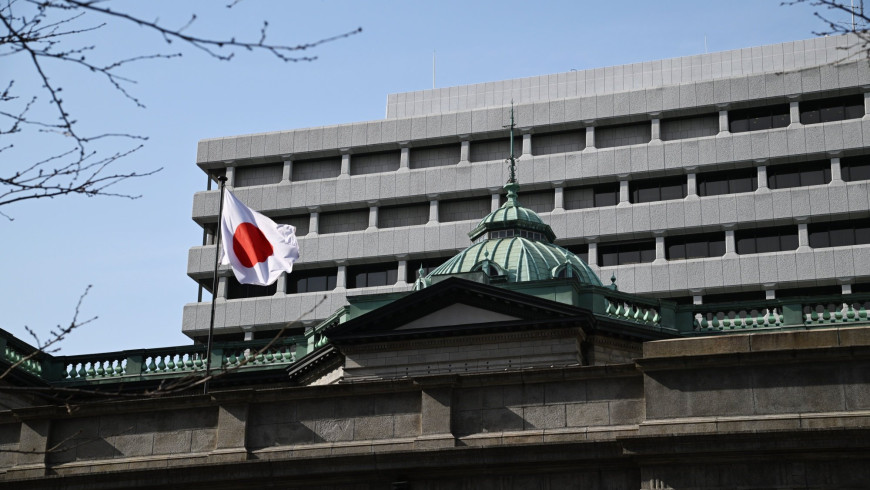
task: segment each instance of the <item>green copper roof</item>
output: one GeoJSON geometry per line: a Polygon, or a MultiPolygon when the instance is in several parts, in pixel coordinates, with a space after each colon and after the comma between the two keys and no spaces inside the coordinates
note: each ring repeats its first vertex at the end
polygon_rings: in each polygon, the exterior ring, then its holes
{"type": "Polygon", "coordinates": [[[431,272],[426,278],[431,280],[432,276],[482,271],[491,277],[503,277],[508,282],[518,282],[544,280],[556,277],[578,277],[581,283],[601,286],[601,282],[596,275],[584,262],[571,252],[549,242],[532,240],[527,238],[514,236],[510,238],[489,239],[472,245],[431,272]]]}
{"type": "MultiPolygon", "coordinates": [[[[555,239],[555,235],[550,227],[532,210],[524,207],[519,203],[517,192],[519,188],[519,184],[511,182],[503,186],[507,191],[507,198],[505,203],[498,209],[492,212],[480,221],[478,225],[469,233],[469,237],[474,241],[487,233],[502,230],[524,230],[539,233],[546,241],[551,242],[555,239]]],[[[522,233],[515,233],[516,236],[522,233]]]]}

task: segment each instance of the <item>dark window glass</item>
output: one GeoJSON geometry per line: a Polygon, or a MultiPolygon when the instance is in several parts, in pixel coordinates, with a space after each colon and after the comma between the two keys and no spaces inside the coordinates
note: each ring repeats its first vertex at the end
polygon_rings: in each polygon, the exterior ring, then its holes
{"type": "Polygon", "coordinates": [[[277,292],[277,282],[269,286],[263,286],[244,284],[239,283],[237,279],[232,276],[228,278],[228,282],[227,299],[237,299],[261,297],[272,296],[277,292]]]}
{"type": "Polygon", "coordinates": [[[443,258],[423,259],[409,259],[407,262],[406,281],[413,284],[417,278],[417,274],[422,266],[423,276],[427,275],[451,258],[449,257],[441,257],[443,258]]]}
{"type": "Polygon", "coordinates": [[[822,223],[812,223],[808,225],[809,243],[812,248],[821,248],[841,246],[847,246],[870,243],[870,219],[863,219],[847,221],[822,223]]]}
{"type": "Polygon", "coordinates": [[[600,244],[598,247],[599,265],[606,266],[651,262],[655,260],[655,241],[646,241],[600,244]]]}
{"type": "Polygon", "coordinates": [[[857,94],[848,96],[800,102],[800,121],[804,124],[812,124],[837,121],[848,119],[860,118],[864,115],[863,98],[863,94],[857,94]]]}
{"type": "Polygon", "coordinates": [[[741,132],[763,130],[788,126],[790,121],[788,104],[777,105],[729,111],[729,128],[732,133],[737,133],[741,132]]]}
{"type": "Polygon", "coordinates": [[[788,298],[808,296],[838,295],[842,293],[842,288],[838,285],[832,285],[830,286],[815,286],[807,288],[799,288],[779,289],[775,291],[776,298],[788,298]]]}
{"type": "Polygon", "coordinates": [[[574,245],[570,245],[564,248],[573,253],[585,263],[588,263],[588,244],[578,244],[574,245]]]}
{"type": "Polygon", "coordinates": [[[681,199],[686,197],[686,176],[678,176],[665,178],[641,180],[630,182],[629,187],[632,203],[640,203],[676,199],[681,199]]]}
{"type": "Polygon", "coordinates": [[[765,291],[741,291],[739,292],[721,293],[704,295],[702,299],[704,304],[741,302],[744,301],[762,301],[766,299],[766,295],[765,291]]]}
{"type": "Polygon", "coordinates": [[[757,188],[757,169],[753,168],[747,168],[745,169],[731,170],[698,174],[697,178],[698,184],[698,192],[699,196],[710,196],[746,192],[754,192],[757,188]]]}
{"type": "Polygon", "coordinates": [[[711,257],[724,255],[725,247],[725,241],[724,232],[719,233],[701,234],[666,237],[665,241],[667,256],[668,260],[673,260],[697,258],[711,257]]]}
{"type": "Polygon", "coordinates": [[[868,283],[854,283],[851,287],[853,294],[858,293],[865,293],[870,292],[870,282],[866,282],[868,283]]]}
{"type": "Polygon", "coordinates": [[[603,184],[593,187],[594,197],[594,206],[597,207],[618,205],[619,200],[619,183],[603,184]]]}
{"type": "Polygon", "coordinates": [[[293,294],[298,293],[328,291],[335,289],[337,276],[337,268],[329,268],[294,272],[288,276],[287,293],[293,294]]]}
{"type": "Polygon", "coordinates": [[[826,184],[831,182],[830,160],[822,160],[820,161],[806,162],[788,165],[780,165],[767,167],[768,186],[772,189],[779,189],[795,187],[826,184]]]}
{"type": "Polygon", "coordinates": [[[398,271],[396,263],[386,263],[382,264],[376,264],[355,266],[351,266],[347,268],[348,288],[356,288],[392,285],[397,282],[397,273],[398,271]]]}
{"type": "Polygon", "coordinates": [[[740,230],[735,231],[735,237],[738,254],[748,254],[774,252],[786,250],[795,250],[798,246],[798,237],[797,226],[783,226],[783,227],[740,230]]]}
{"type": "Polygon", "coordinates": [[[848,181],[870,180],[870,155],[865,156],[849,157],[841,159],[841,172],[843,180],[848,181]]]}

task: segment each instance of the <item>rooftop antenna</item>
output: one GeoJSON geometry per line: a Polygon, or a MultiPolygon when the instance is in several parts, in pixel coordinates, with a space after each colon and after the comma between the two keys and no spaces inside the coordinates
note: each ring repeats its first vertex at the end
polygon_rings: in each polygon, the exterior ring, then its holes
{"type": "Polygon", "coordinates": [[[510,128],[510,137],[509,141],[510,147],[510,155],[508,160],[509,166],[509,176],[508,183],[513,184],[517,183],[515,166],[516,168],[516,160],[514,152],[514,132],[515,126],[513,100],[511,101],[510,118],[510,125],[502,127],[510,128]]]}
{"type": "Polygon", "coordinates": [[[855,13],[855,9],[854,0],[851,0],[850,3],[851,8],[850,9],[851,16],[852,32],[856,32],[855,13]]]}
{"type": "Polygon", "coordinates": [[[705,54],[708,54],[707,39],[706,33],[704,36],[704,40],[705,54]]]}

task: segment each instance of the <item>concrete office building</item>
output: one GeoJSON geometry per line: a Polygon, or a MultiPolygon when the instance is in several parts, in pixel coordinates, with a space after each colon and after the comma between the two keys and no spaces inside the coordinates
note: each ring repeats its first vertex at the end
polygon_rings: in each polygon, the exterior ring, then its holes
{"type": "MultiPolygon", "coordinates": [[[[305,260],[274,288],[245,288],[222,276],[210,392],[202,394],[206,348],[202,344],[71,356],[52,356],[0,331],[0,482],[0,488],[33,489],[201,488],[440,489],[462,488],[781,489],[865,488],[870,477],[870,262],[867,255],[868,168],[862,153],[866,109],[861,84],[870,82],[866,61],[828,63],[847,38],[832,38],[706,56],[695,58],[573,74],[572,93],[537,79],[455,90],[391,97],[386,121],[202,142],[203,167],[228,174],[237,193],[251,205],[299,227],[305,260]],[[518,143],[520,186],[504,164],[506,105],[513,97],[521,123],[530,121],[518,143]],[[304,313],[308,316],[282,336],[271,338],[273,328],[304,313]]],[[[191,250],[190,275],[204,282],[216,247],[207,245],[191,250]]],[[[213,230],[217,193],[210,190],[195,197],[195,218],[213,230]]],[[[185,332],[199,339],[209,319],[199,304],[185,308],[185,332]]]]}
{"type": "MultiPolygon", "coordinates": [[[[409,290],[421,266],[426,273],[469,245],[470,228],[504,199],[501,187],[507,179],[507,120],[512,100],[521,134],[515,142],[523,204],[536,211],[553,229],[560,245],[579,255],[605,281],[615,274],[620,290],[688,303],[767,299],[814,293],[870,291],[870,151],[870,68],[847,35],[628,65],[390,95],[384,120],[202,140],[198,144],[197,165],[210,175],[225,174],[234,192],[251,207],[297,228],[302,256],[295,273],[271,288],[240,287],[222,268],[216,329],[220,339],[241,340],[299,318],[308,326],[330,315],[352,295],[409,290]],[[313,307],[324,293],[327,300],[313,307]]],[[[189,250],[188,275],[210,290],[219,192],[212,188],[194,195],[193,219],[204,228],[203,244],[189,250]]],[[[183,331],[192,338],[201,339],[208,329],[209,298],[184,308],[183,331]]]]}

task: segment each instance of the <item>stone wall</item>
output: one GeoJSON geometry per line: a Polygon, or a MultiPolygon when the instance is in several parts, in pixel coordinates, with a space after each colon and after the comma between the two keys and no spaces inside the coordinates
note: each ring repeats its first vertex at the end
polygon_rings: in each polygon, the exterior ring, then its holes
{"type": "Polygon", "coordinates": [[[861,488],[868,479],[870,454],[870,328],[850,328],[734,335],[645,343],[643,357],[632,363],[602,366],[509,370],[468,375],[446,374],[311,387],[259,387],[198,395],[104,401],[60,407],[31,407],[0,412],[0,487],[55,488],[61,475],[65,488],[237,488],[244,486],[295,488],[406,488],[410,489],[499,488],[725,489],[730,488],[861,488]]]}

